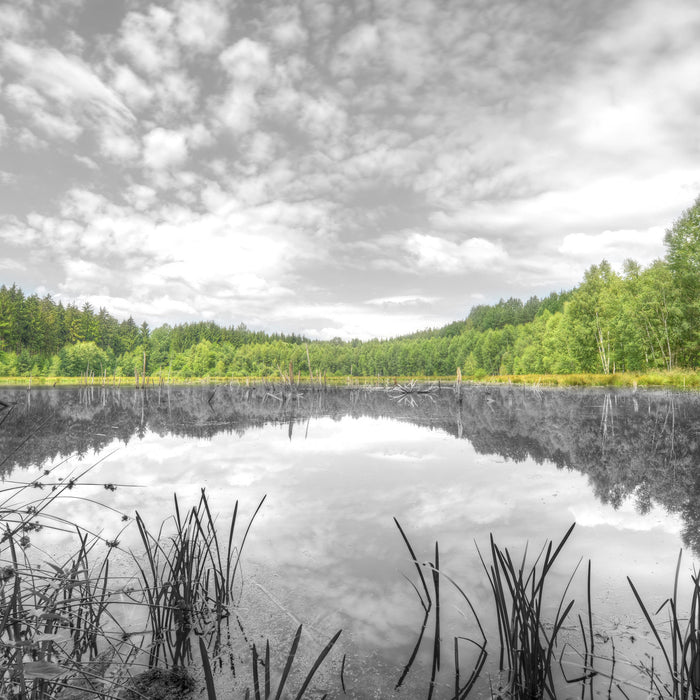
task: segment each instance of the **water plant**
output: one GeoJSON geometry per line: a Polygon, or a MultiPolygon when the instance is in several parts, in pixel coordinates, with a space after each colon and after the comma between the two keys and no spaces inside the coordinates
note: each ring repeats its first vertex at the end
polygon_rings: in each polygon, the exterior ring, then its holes
{"type": "MultiPolygon", "coordinates": [[[[237,541],[238,503],[234,506],[225,541],[221,541],[205,490],[196,505],[183,514],[178,499],[174,497],[174,533],[166,538],[163,523],[154,535],[138,513],[135,517],[144,552],[132,553],[141,578],[141,586],[112,588],[116,580],[110,571],[109,554],[120,545],[68,523],[48,512],[48,506],[78,484],[78,474],[65,483],[44,481],[6,486],[0,512],[5,532],[0,539],[0,696],[5,700],[52,700],[56,698],[159,698],[188,697],[195,685],[189,667],[201,665],[209,700],[216,700],[214,675],[226,656],[235,675],[230,621],[236,617],[235,587],[242,551],[253,521],[265,499],[261,500],[237,541]],[[78,544],[77,552],[63,563],[45,562],[45,567],[29,556],[30,534],[41,530],[41,516],[52,528],[74,531],[78,544]],[[127,595],[128,604],[145,609],[146,625],[143,633],[132,634],[122,627],[113,606],[122,604],[114,594],[127,595]],[[96,543],[107,543],[106,553],[94,560],[96,543]],[[198,636],[199,656],[194,658],[191,643],[193,636],[198,636]],[[40,491],[39,498],[17,498],[27,492],[40,491]]],[[[246,689],[246,697],[272,698],[270,648],[268,640],[262,659],[254,644],[249,648],[254,690],[246,689]],[[262,664],[265,682],[259,683],[259,669],[262,664]]],[[[295,666],[302,630],[299,626],[277,684],[276,699],[288,690],[290,674],[295,666]]],[[[312,663],[294,697],[303,698],[314,676],[340,636],[339,630],[312,663]]]]}
{"type": "MultiPolygon", "coordinates": [[[[572,572],[560,597],[555,600],[556,610],[551,620],[545,613],[551,602],[545,591],[553,566],[575,527],[573,523],[556,546],[550,541],[546,543],[532,564],[527,564],[527,548],[520,561],[515,561],[507,549],[499,547],[491,534],[488,563],[477,546],[478,554],[489,581],[496,610],[499,647],[498,668],[500,673],[495,686],[490,678],[490,696],[504,700],[543,698],[556,699],[561,684],[580,684],[583,690],[597,673],[594,667],[595,653],[591,606],[590,561],[588,570],[588,624],[578,615],[585,653],[579,655],[579,672],[575,678],[567,678],[563,671],[563,654],[570,643],[560,640],[560,633],[574,605],[574,600],[567,600],[567,593],[578,567],[572,572]]],[[[440,567],[439,546],[435,543],[434,562],[420,563],[404,530],[395,518],[396,524],[418,573],[420,586],[411,582],[424,611],[424,617],[415,646],[397,684],[397,689],[402,686],[417,657],[432,612],[435,616],[431,670],[427,697],[432,699],[440,669],[441,643],[440,602],[440,579],[444,578],[455,588],[471,611],[481,638],[464,635],[454,637],[454,700],[464,700],[475,688],[487,664],[487,639],[478,615],[462,587],[440,567]],[[461,668],[460,643],[469,643],[477,651],[467,670],[461,668]],[[431,576],[424,576],[423,567],[430,569],[431,576]]]]}
{"type": "Polygon", "coordinates": [[[0,691],[3,698],[48,699],[71,692],[93,697],[114,697],[124,678],[123,672],[136,651],[110,610],[110,590],[109,548],[94,567],[92,562],[94,546],[102,539],[48,512],[49,506],[75,485],[77,476],[63,483],[48,481],[53,470],[45,470],[44,478],[28,484],[12,484],[3,489],[4,498],[0,510],[4,532],[0,544],[0,691]],[[55,529],[74,531],[78,545],[76,553],[62,563],[47,560],[45,569],[30,556],[31,538],[45,526],[55,529]]]}
{"type": "Polygon", "coordinates": [[[692,588],[688,615],[685,619],[679,611],[678,588],[682,551],[678,555],[672,596],[664,601],[653,616],[649,612],[632,580],[627,576],[628,582],[663,656],[668,674],[668,678],[663,677],[653,666],[640,666],[649,679],[652,690],[658,698],[673,698],[673,700],[694,700],[700,697],[700,580],[697,574],[692,575],[692,588]],[[668,632],[667,639],[661,624],[653,620],[664,608],[667,613],[668,632]]]}
{"type": "Polygon", "coordinates": [[[183,516],[176,495],[174,499],[174,535],[164,538],[162,523],[156,535],[150,531],[140,514],[136,512],[136,521],[145,555],[145,562],[135,556],[140,575],[152,638],[148,656],[148,666],[180,667],[192,662],[191,633],[203,635],[215,656],[221,652],[224,635],[229,633],[228,621],[233,613],[234,585],[242,551],[253,521],[265,499],[261,500],[246,528],[240,543],[234,542],[238,517],[238,501],[234,506],[225,546],[220,543],[216,521],[210,509],[206,493],[203,488],[198,503],[183,516]]]}
{"type": "Polygon", "coordinates": [[[404,530],[396,518],[393,518],[417,572],[421,588],[409,580],[416,593],[424,612],[424,618],[415,645],[395,687],[396,691],[400,689],[414,664],[424,638],[431,612],[434,611],[434,634],[433,639],[431,669],[427,697],[431,700],[436,690],[438,674],[440,670],[442,649],[440,613],[441,609],[440,596],[440,579],[444,578],[456,589],[471,611],[481,638],[474,639],[470,636],[457,635],[452,638],[454,658],[454,700],[465,700],[474,689],[487,660],[486,637],[481,622],[468,596],[455,580],[440,569],[439,544],[435,543],[434,562],[421,562],[417,559],[413,548],[404,530]],[[460,647],[464,644],[468,644],[476,650],[476,657],[465,681],[465,673],[461,667],[460,647]],[[423,567],[429,569],[430,577],[424,576],[423,567]]]}
{"type": "Polygon", "coordinates": [[[520,563],[515,562],[508,549],[499,547],[491,534],[490,541],[491,562],[487,564],[479,550],[479,556],[489,579],[496,608],[500,648],[499,669],[505,672],[505,682],[499,692],[502,698],[556,698],[556,687],[553,672],[557,662],[556,647],[559,633],[574,604],[573,599],[566,602],[566,595],[576,570],[572,574],[558,603],[554,619],[545,621],[545,584],[555,562],[576,524],[572,524],[556,547],[549,541],[540,552],[532,565],[527,564],[527,548],[520,563]]]}

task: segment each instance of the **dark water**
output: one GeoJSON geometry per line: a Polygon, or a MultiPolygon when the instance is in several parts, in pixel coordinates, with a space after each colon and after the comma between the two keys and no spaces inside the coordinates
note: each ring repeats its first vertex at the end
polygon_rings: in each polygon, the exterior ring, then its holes
{"type": "MultiPolygon", "coordinates": [[[[435,542],[439,541],[441,568],[467,592],[489,635],[489,664],[479,691],[486,695],[498,652],[489,586],[475,548],[488,549],[489,535],[521,556],[528,542],[533,553],[548,539],[558,539],[574,521],[577,525],[550,580],[553,605],[580,559],[592,561],[593,609],[601,649],[613,639],[620,661],[615,674],[631,697],[641,676],[634,665],[654,649],[625,577],[630,576],[653,609],[670,593],[678,550],[685,548],[681,580],[686,581],[700,547],[699,456],[700,396],[657,391],[541,390],[511,387],[463,387],[459,397],[451,387],[404,399],[384,390],[340,389],[289,396],[277,389],[218,386],[140,391],[123,389],[2,390],[0,399],[10,407],[0,412],[0,461],[7,482],[41,480],[42,470],[61,464],[51,476],[69,479],[88,467],[72,500],[61,501],[61,515],[121,542],[121,547],[136,546],[133,526],[123,531],[122,516],[138,512],[156,526],[173,511],[173,494],[190,506],[205,487],[215,510],[227,516],[237,499],[243,516],[250,517],[264,495],[267,499],[252,529],[244,559],[241,610],[251,635],[269,636],[283,647],[300,621],[308,632],[308,653],[318,652],[337,629],[344,629],[337,653],[328,663],[328,681],[337,696],[340,656],[346,655],[344,678],[349,697],[427,696],[433,635],[431,626],[400,691],[393,690],[418,640],[423,614],[416,594],[407,579],[419,581],[393,519],[398,518],[421,561],[433,561],[435,542]],[[113,510],[96,507],[86,498],[107,503],[113,510]]],[[[435,697],[449,697],[453,637],[474,637],[475,623],[463,600],[445,582],[442,619],[443,662],[435,697]]],[[[71,545],[61,533],[44,532],[35,543],[37,551],[58,551],[71,545]]],[[[582,571],[569,590],[583,610],[585,591],[582,571]]],[[[574,617],[564,632],[576,641],[574,617]]]]}

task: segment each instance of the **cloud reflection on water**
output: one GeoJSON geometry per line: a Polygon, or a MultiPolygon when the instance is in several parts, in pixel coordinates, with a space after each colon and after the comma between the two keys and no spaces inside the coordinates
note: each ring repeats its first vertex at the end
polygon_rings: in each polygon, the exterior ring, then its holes
{"type": "MultiPolygon", "coordinates": [[[[499,542],[521,552],[527,540],[535,550],[545,539],[559,537],[575,519],[580,522],[552,580],[554,589],[561,588],[580,557],[593,557],[599,606],[605,603],[609,588],[624,588],[626,574],[655,595],[666,591],[678,546],[679,518],[654,511],[642,520],[627,503],[617,510],[596,500],[584,475],[528,460],[517,463],[478,454],[467,440],[456,440],[437,430],[386,419],[312,417],[307,432],[297,430],[290,441],[286,424],[251,429],[242,435],[220,434],[207,441],[148,434],[118,450],[100,466],[100,478],[140,483],[142,490],[117,490],[114,505],[127,510],[135,508],[154,526],[172,512],[172,492],[184,503],[194,503],[202,486],[209,491],[213,508],[225,516],[238,498],[247,516],[265,493],[268,498],[252,531],[246,555],[255,566],[255,577],[300,620],[323,619],[320,630],[344,626],[346,643],[360,656],[377,650],[398,665],[406,657],[420,621],[419,601],[400,574],[413,575],[411,562],[391,519],[395,515],[404,526],[420,557],[431,558],[434,540],[439,540],[444,569],[469,591],[478,610],[490,610],[490,598],[473,542],[486,549],[491,531],[499,542]],[[651,573],[668,574],[654,582],[651,573]]],[[[620,597],[630,616],[637,613],[631,600],[615,594],[615,615],[620,615],[620,597]]],[[[89,517],[79,505],[74,517],[89,517]]],[[[603,618],[613,611],[596,610],[603,618]]]]}
{"type": "MultiPolygon", "coordinates": [[[[503,419],[492,407],[484,423],[490,434],[476,432],[462,440],[441,427],[385,417],[320,415],[288,421],[220,431],[201,437],[144,429],[138,439],[106,442],[99,451],[69,460],[67,467],[90,464],[109,454],[89,478],[98,485],[80,491],[132,516],[136,508],[154,530],[173,510],[173,496],[176,492],[183,508],[195,503],[202,487],[209,493],[212,508],[225,524],[238,498],[242,522],[247,522],[261,498],[268,495],[246,545],[245,584],[261,584],[284,609],[283,620],[302,619],[321,639],[344,627],[343,644],[357,664],[374,659],[363,671],[366,682],[387,665],[397,670],[407,660],[421,621],[421,610],[413,590],[400,574],[415,577],[413,566],[391,518],[401,521],[421,560],[431,559],[435,540],[439,540],[442,568],[462,585],[479,611],[490,611],[491,601],[474,542],[485,550],[490,533],[519,556],[528,541],[533,554],[547,538],[559,538],[574,520],[579,522],[551,580],[552,591],[561,590],[580,558],[592,558],[596,617],[603,630],[615,628],[623,618],[638,626],[641,619],[624,577],[629,575],[651,601],[668,596],[680,540],[680,517],[654,506],[642,517],[629,496],[617,508],[602,502],[589,473],[559,467],[541,456],[541,443],[508,442],[501,435],[503,419]],[[139,488],[105,492],[100,483],[137,484],[139,488]]],[[[70,501],[70,517],[110,536],[122,527],[118,513],[106,513],[85,501],[70,501]]],[[[124,546],[137,546],[134,526],[121,537],[124,546]]],[[[571,589],[578,601],[584,598],[579,581],[571,589]]],[[[59,535],[46,533],[47,543],[56,542],[59,535]]],[[[618,463],[605,467],[611,472],[625,468],[618,463]]],[[[457,418],[466,423],[473,415],[465,413],[457,418]]],[[[684,566],[684,574],[693,562],[689,556],[684,566]]]]}

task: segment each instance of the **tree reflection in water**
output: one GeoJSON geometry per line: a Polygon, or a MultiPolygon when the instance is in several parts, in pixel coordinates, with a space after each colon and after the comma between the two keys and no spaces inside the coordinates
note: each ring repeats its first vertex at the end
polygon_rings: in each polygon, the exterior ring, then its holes
{"type": "Polygon", "coordinates": [[[105,387],[83,387],[76,389],[5,389],[0,394],[0,463],[3,474],[67,456],[98,452],[116,438],[124,443],[150,432],[201,439],[225,432],[241,435],[251,428],[270,423],[287,423],[290,440],[296,426],[305,431],[309,419],[322,416],[390,418],[439,429],[459,439],[468,439],[478,453],[518,462],[533,458],[537,463],[551,462],[561,469],[574,469],[586,475],[598,500],[618,508],[627,497],[634,497],[639,514],[646,514],[655,503],[683,518],[683,544],[700,555],[700,395],[656,390],[551,389],[490,386],[462,386],[458,397],[450,385],[410,402],[399,402],[391,392],[375,388],[303,388],[296,392],[276,386],[214,386],[149,388],[145,390],[105,387]]]}

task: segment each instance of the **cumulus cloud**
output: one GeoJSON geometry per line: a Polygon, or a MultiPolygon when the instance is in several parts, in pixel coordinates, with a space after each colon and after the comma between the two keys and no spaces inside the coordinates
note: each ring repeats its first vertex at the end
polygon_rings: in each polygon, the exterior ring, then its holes
{"type": "Polygon", "coordinates": [[[242,133],[250,130],[256,123],[260,110],[260,108],[253,91],[246,88],[232,89],[222,102],[220,102],[216,110],[216,113],[220,121],[231,130],[236,133],[242,133]]]}
{"type": "Polygon", "coordinates": [[[346,129],[347,115],[343,109],[332,96],[321,98],[315,98],[304,96],[300,99],[298,125],[307,133],[316,138],[325,138],[329,137],[338,138],[346,129]]]}
{"type": "Polygon", "coordinates": [[[144,145],[143,159],[146,166],[158,170],[182,164],[187,158],[188,152],[185,134],[180,131],[168,130],[158,127],[145,134],[143,139],[144,145]]]}
{"type": "Polygon", "coordinates": [[[350,31],[339,40],[332,63],[332,68],[337,75],[348,75],[369,65],[376,56],[380,43],[379,29],[373,24],[362,23],[350,31]]]}
{"type": "Polygon", "coordinates": [[[101,153],[109,159],[121,162],[134,160],[140,154],[140,144],[132,135],[117,127],[108,124],[103,126],[99,136],[99,145],[101,153]]]}
{"type": "Polygon", "coordinates": [[[402,295],[398,296],[393,296],[371,299],[364,302],[369,305],[382,306],[388,307],[395,306],[412,306],[430,303],[436,301],[436,297],[432,297],[409,295],[402,295]]]}
{"type": "Polygon", "coordinates": [[[610,262],[618,265],[628,258],[632,258],[644,265],[663,255],[663,242],[665,231],[664,227],[656,226],[645,230],[607,230],[597,234],[573,233],[566,235],[557,250],[566,257],[578,261],[595,264],[604,258],[610,262]]]}
{"type": "Polygon", "coordinates": [[[471,270],[500,268],[507,257],[506,251],[498,244],[482,238],[470,238],[461,242],[455,242],[433,235],[418,233],[411,233],[404,244],[404,248],[421,271],[428,271],[442,273],[458,273],[471,270]]]}
{"type": "Polygon", "coordinates": [[[83,130],[82,126],[77,123],[74,118],[68,115],[61,117],[55,115],[48,112],[36,112],[32,117],[34,124],[42,131],[44,136],[51,138],[60,139],[68,141],[74,141],[79,137],[83,130]]]}
{"type": "Polygon", "coordinates": [[[36,90],[29,86],[15,83],[11,83],[5,89],[4,93],[6,98],[17,110],[26,114],[30,114],[44,109],[47,103],[45,98],[36,90]]]}
{"type": "Polygon", "coordinates": [[[163,70],[175,67],[179,64],[179,48],[174,39],[173,27],[175,16],[172,12],[156,5],[151,5],[147,14],[132,11],[127,15],[122,24],[119,44],[121,48],[135,66],[146,74],[154,75],[163,70]]]}
{"type": "Polygon", "coordinates": [[[29,14],[25,8],[20,7],[9,4],[5,4],[0,7],[0,37],[7,38],[16,37],[26,32],[30,26],[30,19],[29,14]]]}
{"type": "Polygon", "coordinates": [[[118,65],[115,69],[112,84],[114,88],[133,109],[139,110],[150,104],[154,96],[154,89],[138,76],[127,65],[118,65]]]}
{"type": "Polygon", "coordinates": [[[229,86],[225,94],[215,102],[217,105],[215,111],[218,118],[223,124],[236,133],[246,132],[254,126],[260,113],[260,106],[256,93],[272,76],[272,68],[269,49],[266,45],[247,38],[243,38],[223,51],[219,56],[219,62],[229,77],[229,86]]]}
{"type": "Polygon", "coordinates": [[[245,37],[229,47],[220,54],[219,59],[222,65],[235,82],[247,85],[256,88],[265,82],[271,75],[270,53],[268,47],[261,43],[245,37]]]}
{"type": "Polygon", "coordinates": [[[281,329],[291,322],[294,326],[307,320],[306,325],[301,326],[301,332],[308,337],[330,340],[337,338],[344,340],[394,337],[430,327],[435,327],[453,320],[447,316],[428,311],[422,313],[416,312],[411,306],[388,310],[385,306],[379,309],[374,305],[345,302],[322,304],[310,302],[302,303],[293,297],[288,300],[282,300],[279,308],[273,311],[274,320],[281,329]]]}
{"type": "Polygon", "coordinates": [[[153,306],[144,313],[148,320],[154,320],[153,309],[161,304],[171,308],[178,298],[188,298],[191,316],[203,315],[224,320],[234,304],[263,319],[268,304],[294,297],[292,268],[304,259],[311,260],[317,255],[299,227],[320,224],[326,213],[309,204],[291,205],[278,201],[251,207],[240,204],[224,207],[218,212],[197,214],[183,207],[158,205],[155,191],[146,185],[133,185],[125,194],[126,205],[119,205],[100,195],[85,189],[74,189],[65,201],[59,218],[30,214],[21,236],[15,235],[20,229],[7,223],[0,227],[0,237],[28,250],[40,239],[42,251],[52,258],[53,269],[60,271],[62,293],[76,298],[82,295],[97,295],[102,300],[132,295],[139,305],[151,298],[153,306]]]}
{"type": "Polygon", "coordinates": [[[297,46],[305,43],[308,39],[308,32],[300,22],[298,8],[288,8],[292,14],[286,18],[274,24],[271,32],[273,40],[278,44],[286,48],[297,46]]]}
{"type": "Polygon", "coordinates": [[[176,32],[179,40],[184,46],[204,52],[210,52],[216,50],[223,42],[226,36],[229,22],[225,3],[214,0],[184,0],[178,3],[177,10],[178,19],[176,32]]]}
{"type": "Polygon", "coordinates": [[[426,0],[339,3],[326,0],[251,3],[243,13],[222,0],[128,3],[95,33],[77,1],[47,5],[26,0],[0,6],[0,147],[7,208],[27,237],[11,241],[12,254],[24,266],[33,239],[53,266],[36,270],[37,279],[77,298],[89,292],[110,308],[140,312],[228,318],[234,307],[246,323],[328,337],[401,333],[463,317],[469,305],[575,286],[585,267],[607,256],[613,263],[631,255],[643,262],[663,253],[660,233],[700,192],[700,138],[697,131],[700,6],[690,0],[674,0],[660,14],[655,0],[589,1],[561,14],[554,3],[437,3],[426,0]]]}
{"type": "MultiPolygon", "coordinates": [[[[83,131],[82,127],[71,114],[63,112],[59,115],[51,111],[47,99],[32,87],[13,83],[7,86],[5,94],[9,102],[31,123],[33,128],[41,133],[41,136],[51,138],[69,141],[74,141],[83,131]]],[[[29,138],[26,145],[31,145],[29,138]]],[[[36,145],[42,144],[38,141],[36,145]]]]}

